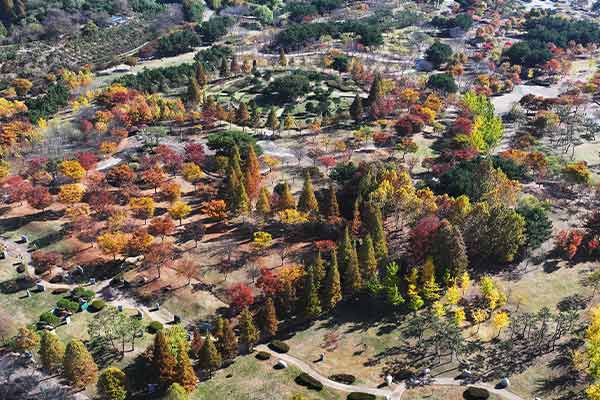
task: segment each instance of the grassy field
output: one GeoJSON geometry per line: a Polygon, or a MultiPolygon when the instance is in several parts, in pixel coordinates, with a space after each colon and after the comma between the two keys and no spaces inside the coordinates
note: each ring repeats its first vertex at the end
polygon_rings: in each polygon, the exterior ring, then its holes
{"type": "Polygon", "coordinates": [[[300,394],[311,400],[340,400],[345,399],[345,395],[326,388],[319,392],[309,390],[296,384],[293,379],[301,372],[293,367],[280,370],[272,369],[277,360],[258,361],[253,355],[239,357],[231,366],[218,372],[211,380],[201,383],[198,388],[191,396],[191,400],[213,400],[217,399],[238,400],[287,400],[296,394],[300,394]]]}

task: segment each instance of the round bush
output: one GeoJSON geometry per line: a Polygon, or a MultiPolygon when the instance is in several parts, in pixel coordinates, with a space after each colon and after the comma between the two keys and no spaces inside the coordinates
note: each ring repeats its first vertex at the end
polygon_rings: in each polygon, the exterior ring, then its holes
{"type": "Polygon", "coordinates": [[[56,327],[60,322],[60,318],[56,316],[53,312],[49,311],[47,311],[40,316],[40,322],[56,327]]]}
{"type": "Polygon", "coordinates": [[[151,322],[150,322],[147,328],[148,332],[153,334],[158,332],[162,330],[163,329],[163,325],[161,322],[157,321],[153,321],[151,322]]]}
{"type": "Polygon", "coordinates": [[[91,300],[95,295],[95,292],[89,289],[87,289],[83,287],[76,287],[72,292],[73,296],[77,298],[81,298],[86,300],[87,301],[91,300]]]}
{"type": "Polygon", "coordinates": [[[375,400],[376,396],[371,394],[358,392],[353,392],[349,394],[348,393],[347,400],[375,400]]]}
{"type": "Polygon", "coordinates": [[[483,388],[474,387],[470,386],[472,387],[468,387],[464,393],[464,398],[468,400],[484,400],[488,399],[490,395],[489,391],[483,388]]]}
{"type": "Polygon", "coordinates": [[[290,350],[289,345],[279,340],[274,340],[269,344],[269,348],[278,353],[286,353],[290,350]]]}
{"type": "Polygon", "coordinates": [[[103,309],[106,305],[105,301],[98,299],[93,301],[88,309],[91,312],[97,312],[103,309]]]}
{"type": "Polygon", "coordinates": [[[71,300],[68,298],[61,298],[61,299],[57,301],[57,308],[64,310],[66,310],[72,313],[79,311],[79,303],[71,300]]]}
{"type": "Polygon", "coordinates": [[[323,384],[306,373],[302,373],[296,377],[295,382],[299,385],[306,387],[309,389],[317,391],[321,391],[323,388],[323,384]]]}
{"type": "Polygon", "coordinates": [[[352,375],[348,374],[334,374],[329,377],[329,379],[340,383],[349,385],[353,384],[356,380],[356,377],[352,375]]]}
{"type": "Polygon", "coordinates": [[[261,351],[257,353],[255,357],[259,360],[267,360],[271,358],[271,354],[267,352],[261,351]]]}

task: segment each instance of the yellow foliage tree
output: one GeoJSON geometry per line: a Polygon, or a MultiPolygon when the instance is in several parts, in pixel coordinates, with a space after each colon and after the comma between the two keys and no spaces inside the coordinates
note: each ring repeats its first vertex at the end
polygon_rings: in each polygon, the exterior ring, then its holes
{"type": "Polygon", "coordinates": [[[114,261],[116,259],[117,255],[121,254],[125,248],[128,242],[128,236],[125,234],[120,232],[110,233],[110,232],[102,235],[97,238],[97,243],[101,251],[104,253],[112,256],[114,261]]]}
{"type": "Polygon", "coordinates": [[[179,221],[181,226],[182,222],[182,219],[186,217],[192,210],[192,208],[186,203],[180,200],[176,201],[175,201],[169,209],[169,213],[172,218],[180,220],[179,221]]]}
{"type": "Polygon", "coordinates": [[[80,181],[84,177],[86,173],[85,169],[81,165],[78,160],[64,160],[59,165],[59,169],[62,174],[76,182],[80,181]]]}
{"type": "Polygon", "coordinates": [[[81,201],[85,192],[85,190],[82,185],[78,184],[66,184],[61,186],[58,196],[59,201],[64,204],[70,205],[81,201]]]}

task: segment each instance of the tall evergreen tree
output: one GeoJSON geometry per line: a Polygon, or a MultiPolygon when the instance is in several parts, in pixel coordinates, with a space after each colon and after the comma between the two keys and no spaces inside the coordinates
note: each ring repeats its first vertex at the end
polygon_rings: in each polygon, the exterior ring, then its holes
{"type": "Polygon", "coordinates": [[[218,316],[215,322],[213,327],[212,334],[218,341],[221,341],[223,337],[224,333],[224,327],[225,321],[223,317],[219,316],[218,316]]]}
{"type": "Polygon", "coordinates": [[[388,249],[386,237],[384,228],[383,223],[383,218],[380,209],[374,206],[370,206],[369,211],[370,217],[369,221],[369,225],[370,233],[372,237],[376,256],[379,261],[386,258],[388,254],[388,249]]]}
{"type": "Polygon", "coordinates": [[[309,213],[313,214],[318,214],[319,208],[317,200],[314,191],[309,173],[305,173],[305,178],[303,188],[300,196],[298,202],[298,210],[309,213]]]}
{"type": "Polygon", "coordinates": [[[260,192],[256,205],[256,209],[257,213],[263,217],[264,217],[268,216],[271,212],[271,208],[269,196],[266,187],[263,186],[260,191],[260,192]]]}
{"type": "Polygon", "coordinates": [[[223,335],[222,340],[219,341],[219,349],[222,355],[225,360],[230,360],[236,357],[238,353],[238,345],[237,338],[234,331],[232,326],[229,320],[225,320],[223,328],[223,335]]]}
{"type": "Polygon", "coordinates": [[[262,309],[261,322],[261,328],[262,333],[265,337],[270,338],[277,334],[278,326],[279,322],[277,318],[276,311],[272,298],[268,296],[262,309]]]}
{"type": "Polygon", "coordinates": [[[280,66],[284,67],[288,65],[288,61],[283,48],[280,48],[279,54],[279,58],[278,62],[280,66]]]}
{"type": "Polygon", "coordinates": [[[251,205],[249,196],[248,195],[244,183],[240,182],[237,188],[234,199],[235,209],[239,214],[247,214],[250,210],[251,205]]]}
{"type": "Polygon", "coordinates": [[[378,73],[376,73],[370,89],[369,95],[367,101],[370,106],[378,103],[383,100],[384,94],[383,84],[381,75],[378,73]]]}
{"type": "Polygon", "coordinates": [[[367,234],[364,239],[360,251],[360,262],[361,272],[362,278],[364,282],[369,282],[374,281],[377,277],[377,262],[374,249],[372,240],[370,234],[367,234]]]}
{"type": "Polygon", "coordinates": [[[358,122],[362,120],[364,114],[364,110],[361,95],[357,94],[354,99],[354,100],[351,105],[349,111],[352,118],[355,122],[358,122]]]}
{"type": "Polygon", "coordinates": [[[288,182],[284,182],[283,184],[281,193],[279,201],[279,208],[282,209],[292,209],[296,208],[296,204],[289,185],[288,182]]]}
{"type": "MultiPolygon", "coordinates": [[[[210,377],[213,372],[221,366],[221,355],[218,351],[216,347],[212,338],[208,334],[199,354],[198,363],[199,367],[206,371],[210,377]]],[[[184,386],[182,382],[178,382],[184,386]]]]}
{"type": "Polygon", "coordinates": [[[261,183],[260,165],[254,149],[254,145],[249,145],[245,168],[245,187],[248,195],[251,199],[255,199],[258,195],[261,183]]]}
{"type": "Polygon", "coordinates": [[[349,231],[349,227],[347,225],[344,230],[344,234],[341,241],[338,246],[339,260],[338,258],[340,272],[342,276],[346,276],[345,275],[346,270],[351,262],[353,255],[353,247],[349,231]]]}
{"type": "Polygon", "coordinates": [[[206,86],[209,82],[209,78],[207,73],[202,63],[196,63],[195,72],[195,78],[197,82],[202,88],[206,86]]]}
{"type": "Polygon", "coordinates": [[[332,184],[329,188],[328,195],[328,203],[327,212],[326,216],[329,218],[337,218],[340,216],[340,212],[335,189],[332,184]]]}
{"type": "Polygon", "coordinates": [[[170,346],[163,331],[159,331],[156,335],[154,340],[153,357],[152,359],[153,363],[153,368],[156,373],[161,384],[165,387],[167,387],[176,381],[176,373],[177,361],[171,350],[170,346]]]}
{"type": "Polygon", "coordinates": [[[296,128],[296,122],[291,112],[287,111],[285,114],[283,124],[285,130],[290,130],[296,128]]]}
{"type": "Polygon", "coordinates": [[[235,74],[239,74],[241,70],[241,68],[237,59],[237,56],[234,54],[231,61],[230,68],[231,73],[235,74]]]}
{"type": "Polygon", "coordinates": [[[326,271],[325,264],[320,251],[317,251],[313,261],[312,268],[314,276],[315,283],[317,287],[321,287],[324,281],[326,275],[326,271]]]}
{"type": "Polygon", "coordinates": [[[360,233],[362,224],[361,220],[360,205],[360,199],[358,198],[354,201],[353,216],[351,224],[351,232],[354,236],[358,236],[360,233]]]}
{"type": "Polygon", "coordinates": [[[247,307],[241,311],[239,318],[239,336],[241,344],[247,349],[250,353],[257,342],[259,338],[259,333],[255,326],[254,321],[252,314],[247,307]]]}
{"type": "Polygon", "coordinates": [[[65,346],[55,333],[44,331],[41,335],[40,347],[39,352],[41,364],[45,371],[52,373],[57,372],[62,366],[65,350],[65,346]]]}
{"type": "Polygon", "coordinates": [[[195,78],[191,78],[188,87],[187,94],[187,98],[189,102],[195,105],[196,105],[201,103],[203,99],[203,95],[202,90],[195,78]]]}
{"type": "Polygon", "coordinates": [[[240,179],[244,176],[241,169],[242,162],[241,159],[239,148],[236,144],[232,149],[229,159],[229,166],[233,168],[236,174],[240,179]]]}
{"type": "Polygon", "coordinates": [[[305,278],[304,286],[303,303],[303,314],[306,319],[313,319],[319,316],[322,310],[317,290],[317,286],[315,285],[313,271],[310,267],[305,278]]]}
{"type": "Polygon", "coordinates": [[[235,210],[235,201],[238,190],[240,183],[240,176],[236,172],[234,166],[230,165],[227,175],[227,188],[226,188],[228,199],[229,197],[231,207],[235,210]]]}
{"type": "Polygon", "coordinates": [[[272,131],[274,135],[275,131],[279,128],[279,121],[277,116],[277,112],[275,108],[271,106],[271,108],[268,115],[266,123],[266,126],[272,130],[272,131]]]}
{"type": "Polygon", "coordinates": [[[295,287],[289,279],[282,280],[281,288],[276,297],[278,312],[279,310],[279,316],[283,318],[293,314],[294,310],[294,306],[296,302],[296,291],[295,287]]]}
{"type": "Polygon", "coordinates": [[[328,266],[324,284],[322,290],[322,304],[324,309],[329,311],[335,308],[338,303],[342,300],[342,297],[339,268],[338,270],[337,254],[336,250],[332,248],[330,255],[330,262],[328,266]]]}
{"type": "Polygon", "coordinates": [[[170,385],[166,395],[166,400],[188,400],[189,398],[188,394],[187,393],[183,387],[177,383],[174,383],[170,385]]]}
{"type": "Polygon", "coordinates": [[[362,287],[362,283],[357,252],[355,244],[353,244],[352,247],[350,260],[344,271],[343,280],[343,285],[342,285],[344,294],[348,297],[354,296],[362,287]]]}
{"type": "Polygon", "coordinates": [[[445,219],[441,223],[433,243],[433,253],[435,264],[438,268],[438,279],[444,279],[445,275],[451,278],[459,278],[466,270],[468,266],[468,259],[465,245],[461,231],[451,224],[445,219]]]}
{"type": "MultiPolygon", "coordinates": [[[[236,124],[243,127],[244,133],[246,127],[249,126],[250,120],[250,113],[249,113],[247,105],[243,102],[241,102],[239,106],[236,110],[235,119],[236,124]]],[[[253,147],[251,144],[249,147],[253,147]]]]}
{"type": "Polygon", "coordinates": [[[65,377],[69,380],[74,387],[82,388],[92,383],[96,382],[98,369],[95,362],[83,343],[77,339],[73,339],[66,347],[63,363],[63,369],[65,377]]]}
{"type": "Polygon", "coordinates": [[[259,109],[255,102],[253,102],[252,104],[251,102],[250,113],[250,119],[249,124],[252,128],[256,128],[260,127],[261,123],[261,114],[259,109]]]}
{"type": "Polygon", "coordinates": [[[229,66],[226,58],[222,58],[220,67],[219,72],[221,77],[224,78],[229,76],[230,74],[229,66]]]}
{"type": "Polygon", "coordinates": [[[126,379],[126,375],[121,369],[114,367],[109,367],[100,374],[97,384],[97,391],[100,398],[104,400],[125,400],[127,396],[126,379]]]}

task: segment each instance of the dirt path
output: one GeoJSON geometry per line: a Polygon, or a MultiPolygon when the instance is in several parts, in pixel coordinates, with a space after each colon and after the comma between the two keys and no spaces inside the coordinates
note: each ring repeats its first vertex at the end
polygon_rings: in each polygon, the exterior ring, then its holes
{"type": "MultiPolygon", "coordinates": [[[[158,311],[154,308],[150,308],[140,303],[134,299],[121,295],[111,299],[105,299],[106,303],[115,307],[120,306],[129,309],[136,309],[141,311],[153,320],[166,324],[173,321],[173,315],[161,307],[158,311]]],[[[31,265],[31,254],[27,248],[27,244],[21,244],[5,239],[0,239],[0,245],[5,246],[10,257],[16,258],[18,262],[22,262],[26,269],[32,276],[36,276],[31,265]]],[[[60,288],[74,289],[76,287],[83,286],[99,294],[106,290],[110,285],[110,279],[97,282],[95,285],[57,283],[43,282],[44,287],[49,290],[60,288]]]]}
{"type": "MultiPolygon", "coordinates": [[[[264,345],[258,345],[256,350],[268,352],[274,357],[294,366],[318,380],[325,386],[347,393],[352,392],[361,392],[383,397],[390,400],[400,400],[407,388],[404,382],[397,384],[392,384],[393,390],[378,388],[374,388],[363,385],[347,385],[333,381],[322,375],[311,366],[305,362],[295,357],[288,354],[281,354],[273,351],[264,345]]],[[[476,383],[467,385],[486,389],[491,393],[495,394],[506,400],[526,400],[519,396],[504,389],[497,389],[490,384],[482,383],[476,383]]],[[[456,386],[467,386],[463,381],[452,378],[434,378],[431,385],[456,386]]]]}

